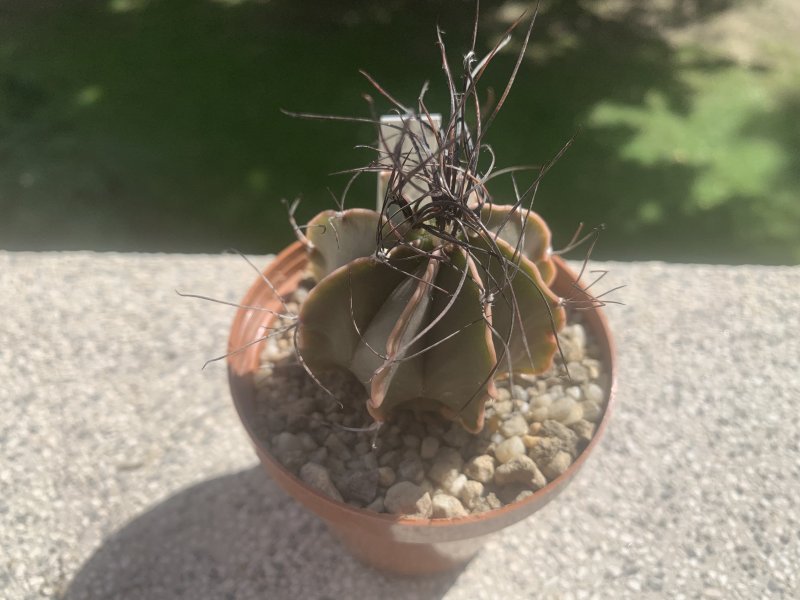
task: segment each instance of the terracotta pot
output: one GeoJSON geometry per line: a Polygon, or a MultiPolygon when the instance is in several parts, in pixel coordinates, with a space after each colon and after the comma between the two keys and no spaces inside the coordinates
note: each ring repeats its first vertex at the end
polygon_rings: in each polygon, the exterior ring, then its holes
{"type": "MultiPolygon", "coordinates": [[[[263,442],[254,433],[253,419],[256,391],[253,375],[259,367],[262,344],[256,344],[228,358],[229,380],[235,406],[264,467],[281,487],[324,521],[333,533],[360,559],[382,570],[406,574],[432,573],[447,570],[465,563],[478,551],[489,535],[530,515],[552,500],[576,475],[599,442],[605,430],[613,404],[616,384],[614,348],[607,323],[600,309],[585,312],[584,324],[596,340],[611,377],[611,387],[605,411],[592,440],[565,473],[526,499],[489,512],[455,519],[418,520],[363,510],[334,500],[309,487],[272,457],[263,442]]],[[[297,242],[282,251],[267,267],[264,273],[281,295],[287,295],[295,288],[302,277],[307,260],[305,249],[297,242]]],[[[270,320],[271,315],[265,311],[239,309],[234,320],[229,340],[229,350],[236,349],[261,336],[259,328],[270,320]]],[[[242,301],[242,305],[266,307],[280,311],[280,304],[263,280],[257,279],[242,301]]],[[[552,289],[561,296],[569,295],[575,276],[561,260],[557,259],[558,274],[552,289]]]]}

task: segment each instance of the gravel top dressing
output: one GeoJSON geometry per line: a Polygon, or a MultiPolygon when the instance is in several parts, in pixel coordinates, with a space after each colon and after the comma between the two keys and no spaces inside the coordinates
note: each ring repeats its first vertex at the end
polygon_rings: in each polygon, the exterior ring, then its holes
{"type": "MultiPolygon", "coordinates": [[[[269,339],[262,355],[262,369],[258,376],[257,432],[278,461],[312,487],[337,500],[370,510],[422,518],[453,518],[495,509],[529,496],[565,471],[590,441],[605,408],[610,379],[576,312],[558,336],[570,377],[559,355],[550,370],[537,376],[498,377],[498,398],[486,405],[485,426],[479,434],[470,434],[460,425],[431,412],[401,411],[377,431],[366,409],[367,394],[362,385],[345,372],[328,372],[320,379],[335,399],[317,384],[296,361],[291,335],[269,339]]],[[[287,308],[294,309],[304,296],[302,287],[287,308]]]]}

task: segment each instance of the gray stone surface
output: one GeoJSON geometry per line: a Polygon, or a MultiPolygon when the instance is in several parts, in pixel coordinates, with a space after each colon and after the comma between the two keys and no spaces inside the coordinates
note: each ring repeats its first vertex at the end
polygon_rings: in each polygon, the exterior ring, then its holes
{"type": "Polygon", "coordinates": [[[261,472],[230,404],[223,363],[199,370],[204,361],[223,352],[233,309],[175,296],[174,288],[236,301],[254,276],[237,256],[0,253],[0,595],[4,598],[360,598],[747,598],[800,596],[800,427],[797,414],[800,400],[800,268],[670,266],[656,263],[610,264],[609,284],[628,283],[618,295],[628,306],[607,309],[616,333],[620,359],[619,404],[603,444],[571,487],[537,515],[502,532],[461,572],[429,578],[403,579],[381,575],[348,557],[320,522],[293,503],[261,472]]]}

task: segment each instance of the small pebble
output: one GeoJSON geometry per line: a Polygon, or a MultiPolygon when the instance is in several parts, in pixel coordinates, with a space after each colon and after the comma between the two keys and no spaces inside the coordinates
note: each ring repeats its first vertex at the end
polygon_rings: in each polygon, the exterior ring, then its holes
{"type": "Polygon", "coordinates": [[[485,422],[485,427],[488,432],[495,433],[499,432],[500,425],[502,422],[502,418],[498,415],[494,413],[489,414],[489,411],[487,410],[488,417],[485,422]]]}
{"type": "Polygon", "coordinates": [[[576,403],[575,400],[568,396],[562,396],[551,405],[548,410],[548,417],[553,420],[560,421],[567,417],[576,403]]]}
{"type": "Polygon", "coordinates": [[[525,447],[520,436],[513,436],[499,444],[495,449],[495,456],[499,462],[506,463],[515,457],[525,454],[525,447]]]}
{"type": "Polygon", "coordinates": [[[562,352],[567,361],[578,361],[582,360],[584,356],[584,352],[582,348],[572,340],[560,337],[559,335],[559,339],[562,352]]]}
{"type": "Polygon", "coordinates": [[[273,447],[275,452],[286,452],[303,450],[303,445],[301,440],[295,434],[285,431],[276,435],[273,439],[273,447]]]}
{"type": "Polygon", "coordinates": [[[471,436],[459,422],[453,422],[444,437],[444,441],[451,446],[455,448],[461,448],[469,443],[471,436]]]}
{"type": "Polygon", "coordinates": [[[569,453],[564,451],[559,451],[547,465],[542,470],[544,474],[549,480],[553,480],[565,472],[572,462],[572,459],[569,453]]]}
{"type": "Polygon", "coordinates": [[[307,432],[300,432],[296,436],[300,443],[303,450],[307,452],[312,452],[316,450],[318,446],[311,434],[307,432]]]}
{"type": "Polygon", "coordinates": [[[591,422],[596,423],[599,419],[602,413],[602,410],[598,404],[592,401],[587,401],[583,403],[583,417],[587,420],[591,422]]]}
{"type": "Polygon", "coordinates": [[[583,418],[583,407],[582,403],[575,403],[567,416],[561,419],[561,423],[568,426],[572,424],[577,422],[583,418]]]}
{"type": "Polygon", "coordinates": [[[575,323],[568,326],[564,328],[565,333],[574,341],[580,346],[586,346],[587,340],[585,329],[580,323],[575,323]]]}
{"type": "Polygon", "coordinates": [[[549,407],[552,403],[554,398],[551,394],[547,393],[543,393],[533,398],[530,403],[531,408],[534,409],[544,407],[549,407]]]}
{"type": "Polygon", "coordinates": [[[575,433],[561,423],[553,420],[547,420],[542,424],[541,435],[556,438],[562,441],[567,445],[575,445],[576,437],[575,433]]]}
{"type": "Polygon", "coordinates": [[[434,481],[445,487],[449,486],[461,473],[463,462],[460,452],[452,448],[444,447],[440,449],[429,470],[428,476],[434,481]]]}
{"type": "Polygon", "coordinates": [[[346,466],[348,470],[352,471],[353,470],[358,470],[362,468],[363,464],[360,458],[355,458],[346,462],[346,466]]]}
{"type": "Polygon", "coordinates": [[[331,453],[344,460],[348,460],[352,457],[352,453],[336,432],[331,432],[326,439],[325,445],[331,453]]]}
{"type": "Polygon", "coordinates": [[[343,497],[333,483],[327,469],[320,465],[315,463],[307,463],[301,467],[299,474],[301,479],[311,487],[336,500],[343,501],[343,497]]]}
{"type": "Polygon", "coordinates": [[[377,493],[379,476],[377,471],[374,470],[370,471],[365,470],[351,472],[343,478],[339,488],[343,497],[347,500],[356,501],[362,506],[371,503],[375,498],[377,493]]]}
{"type": "Polygon", "coordinates": [[[484,484],[478,481],[467,480],[458,495],[464,506],[471,510],[473,509],[477,502],[482,497],[484,490],[484,484]]]}
{"type": "Polygon", "coordinates": [[[432,511],[432,500],[430,494],[414,483],[404,481],[395,484],[388,489],[384,498],[384,506],[390,513],[421,518],[430,518],[432,511]]]}
{"type": "Polygon", "coordinates": [[[482,498],[477,498],[469,508],[472,514],[478,514],[490,511],[492,509],[485,497],[480,497],[482,498]]]}
{"type": "Polygon", "coordinates": [[[479,437],[477,435],[470,444],[465,449],[464,455],[466,458],[493,453],[496,444],[494,444],[490,438],[484,434],[479,437]]]}
{"type": "Polygon", "coordinates": [[[434,494],[435,489],[435,485],[428,479],[424,479],[420,485],[420,488],[432,495],[434,494]]]}
{"type": "Polygon", "coordinates": [[[518,502],[533,495],[533,492],[529,490],[523,490],[515,497],[514,502],[518,502]]]}
{"type": "Polygon", "coordinates": [[[520,436],[524,434],[528,431],[528,423],[522,415],[513,415],[502,423],[500,426],[500,432],[506,439],[514,436],[520,436]]]}
{"type": "Polygon", "coordinates": [[[438,451],[440,445],[439,440],[435,437],[431,436],[427,436],[422,440],[420,448],[420,457],[427,460],[435,457],[438,451]]]}
{"type": "Polygon", "coordinates": [[[488,455],[482,455],[473,458],[465,464],[464,472],[468,477],[478,482],[485,483],[491,481],[493,477],[495,468],[495,462],[493,457],[488,455]]]}
{"type": "Polygon", "coordinates": [[[336,473],[343,473],[346,469],[345,463],[340,459],[334,456],[328,455],[325,464],[330,471],[336,473]]]}
{"type": "Polygon", "coordinates": [[[442,489],[449,494],[454,496],[458,496],[463,487],[467,481],[467,476],[462,473],[458,475],[455,479],[450,480],[445,484],[442,485],[442,489]]]}
{"type": "Polygon", "coordinates": [[[411,434],[402,436],[402,440],[405,447],[411,449],[418,449],[420,445],[420,439],[416,436],[411,434]]]}
{"type": "Polygon", "coordinates": [[[497,402],[494,404],[494,408],[497,415],[502,416],[507,415],[511,413],[513,407],[513,403],[509,400],[505,400],[503,401],[497,402]]]}
{"type": "Polygon", "coordinates": [[[497,485],[502,486],[510,484],[523,484],[537,490],[546,485],[547,481],[533,460],[525,455],[514,457],[511,461],[497,467],[494,476],[494,480],[497,485]]]}
{"type": "Polygon", "coordinates": [[[536,422],[541,422],[547,419],[549,415],[549,407],[541,407],[530,410],[527,416],[530,420],[536,422]]]}
{"type": "MultiPolygon", "coordinates": [[[[442,436],[446,430],[443,419],[442,419],[435,413],[421,413],[420,418],[424,426],[423,429],[425,430],[426,434],[438,438],[442,436]]],[[[423,434],[421,437],[425,437],[423,434]]]]}
{"type": "Polygon", "coordinates": [[[550,437],[540,437],[538,443],[531,447],[528,451],[527,456],[534,460],[539,467],[542,468],[549,463],[556,454],[564,449],[564,443],[560,440],[550,437]]]}
{"type": "Polygon", "coordinates": [[[302,450],[294,450],[292,451],[276,452],[275,456],[283,466],[294,473],[298,472],[301,466],[308,462],[308,454],[302,450]]]}
{"type": "Polygon", "coordinates": [[[602,372],[601,369],[601,363],[596,360],[587,358],[582,361],[582,364],[588,369],[589,373],[590,380],[595,380],[599,378],[602,372]]]}
{"type": "Polygon", "coordinates": [[[396,450],[389,450],[380,455],[377,463],[381,466],[391,466],[395,465],[399,463],[400,455],[396,450]]]}
{"type": "MultiPolygon", "coordinates": [[[[347,427],[355,428],[359,426],[361,420],[358,414],[350,414],[345,416],[342,421],[342,424],[347,427]]],[[[345,435],[346,432],[341,432],[342,435],[345,435]]]]}
{"type": "Polygon", "coordinates": [[[328,452],[327,448],[323,447],[319,447],[309,455],[309,462],[313,462],[321,465],[325,463],[328,457],[328,452]]]}
{"type": "Polygon", "coordinates": [[[384,498],[383,496],[377,496],[374,501],[364,508],[376,512],[381,513],[385,511],[384,498]]]}
{"type": "Polygon", "coordinates": [[[512,386],[511,395],[512,399],[522,400],[523,402],[528,400],[528,395],[527,390],[523,387],[516,384],[512,386]]]}
{"type": "Polygon", "coordinates": [[[538,444],[541,438],[531,435],[523,435],[522,439],[524,446],[529,449],[533,447],[538,444]]]}
{"type": "Polygon", "coordinates": [[[381,445],[388,449],[398,449],[403,445],[400,433],[395,427],[390,427],[387,431],[385,435],[381,439],[381,445]]]}
{"type": "Polygon", "coordinates": [[[433,497],[432,502],[432,516],[435,518],[455,518],[467,516],[468,514],[461,502],[455,497],[448,494],[438,494],[433,497]]]}
{"type": "Polygon", "coordinates": [[[419,484],[425,477],[425,468],[421,459],[417,456],[405,459],[398,465],[397,474],[400,479],[413,482],[419,484]]]}
{"type": "Polygon", "coordinates": [[[594,383],[587,383],[583,388],[583,392],[585,400],[599,404],[603,402],[604,398],[604,393],[602,388],[598,385],[594,383]]]}
{"type": "Polygon", "coordinates": [[[588,443],[594,435],[596,428],[594,424],[584,419],[582,419],[570,425],[570,427],[576,434],[580,441],[588,443]]]}
{"type": "Polygon", "coordinates": [[[585,366],[578,362],[573,361],[568,363],[567,368],[568,366],[569,375],[572,381],[576,383],[586,383],[589,379],[589,371],[585,366]]]}
{"type": "Polygon", "coordinates": [[[361,460],[365,468],[373,470],[378,470],[377,454],[373,452],[361,456],[361,460]]]}
{"type": "Polygon", "coordinates": [[[385,466],[377,469],[378,474],[378,478],[379,484],[383,487],[389,487],[394,483],[396,479],[396,475],[394,470],[391,467],[385,466]]]}
{"type": "Polygon", "coordinates": [[[574,324],[565,327],[559,335],[560,341],[566,342],[562,348],[567,361],[579,361],[583,359],[586,340],[586,335],[585,330],[581,324],[574,324]]]}
{"type": "Polygon", "coordinates": [[[401,454],[401,460],[412,459],[420,459],[419,450],[411,448],[403,448],[401,454]]]}

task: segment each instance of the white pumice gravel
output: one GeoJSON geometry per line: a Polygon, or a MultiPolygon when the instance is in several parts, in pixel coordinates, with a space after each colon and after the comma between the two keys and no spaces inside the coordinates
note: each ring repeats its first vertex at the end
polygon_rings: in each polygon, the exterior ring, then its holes
{"type": "Polygon", "coordinates": [[[602,417],[609,379],[581,323],[571,322],[559,336],[569,366],[570,380],[559,357],[550,370],[536,377],[526,375],[513,382],[497,380],[498,398],[487,404],[484,429],[476,436],[432,413],[415,414],[402,410],[376,433],[369,426],[373,423],[365,408],[366,392],[349,374],[339,372],[323,374],[324,383],[345,406],[339,406],[300,367],[282,339],[268,345],[263,354],[263,373],[259,378],[258,430],[276,458],[287,468],[316,487],[354,506],[417,517],[450,518],[486,511],[522,499],[562,474],[595,434],[595,423],[602,417]]]}

